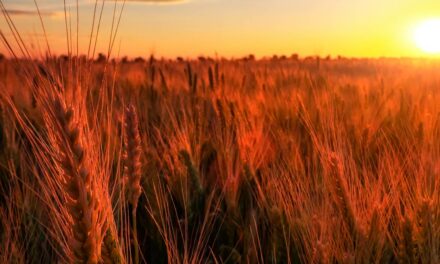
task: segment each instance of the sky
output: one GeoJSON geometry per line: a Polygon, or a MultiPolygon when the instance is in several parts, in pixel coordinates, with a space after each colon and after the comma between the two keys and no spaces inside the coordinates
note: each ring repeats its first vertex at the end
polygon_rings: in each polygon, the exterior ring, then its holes
{"type": "MultiPolygon", "coordinates": [[[[419,23],[430,18],[440,17],[440,1],[436,0],[209,0],[164,1],[128,0],[124,7],[121,20],[112,51],[113,56],[146,57],[152,54],[158,57],[186,57],[209,56],[240,57],[253,54],[259,57],[277,55],[290,55],[296,53],[302,56],[325,55],[355,57],[417,57],[427,55],[415,45],[412,33],[419,23]]],[[[39,18],[36,14],[35,0],[1,0],[32,53],[41,53],[47,47],[39,18]]],[[[37,0],[52,53],[60,54],[67,53],[66,27],[63,0],[37,0]]],[[[87,53],[92,25],[95,0],[78,0],[79,9],[78,40],[80,53],[87,53]]],[[[110,33],[115,2],[108,0],[104,3],[104,9],[96,51],[108,52],[110,33]]],[[[76,51],[77,27],[77,0],[66,0],[69,23],[72,29],[73,50],[76,51]]],[[[0,28],[9,40],[14,40],[3,16],[0,23],[0,28]]],[[[117,14],[122,8],[121,2],[116,2],[117,14]]],[[[4,46],[0,46],[0,52],[7,53],[4,46]]],[[[102,0],[98,0],[98,7],[102,5],[102,0]]]]}

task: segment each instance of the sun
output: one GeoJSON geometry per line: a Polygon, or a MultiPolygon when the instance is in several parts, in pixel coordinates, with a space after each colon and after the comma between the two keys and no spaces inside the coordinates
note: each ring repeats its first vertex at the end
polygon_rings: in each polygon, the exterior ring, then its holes
{"type": "Polygon", "coordinates": [[[415,29],[413,37],[416,44],[418,48],[427,53],[432,54],[440,54],[440,18],[436,19],[426,20],[420,23],[415,29]]]}

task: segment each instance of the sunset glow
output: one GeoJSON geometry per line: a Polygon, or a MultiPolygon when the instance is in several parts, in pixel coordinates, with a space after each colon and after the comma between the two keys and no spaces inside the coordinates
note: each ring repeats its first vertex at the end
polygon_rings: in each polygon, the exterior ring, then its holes
{"type": "MultiPolygon", "coordinates": [[[[352,0],[331,1],[313,0],[309,1],[287,0],[266,1],[262,0],[199,0],[175,1],[131,0],[126,2],[115,43],[114,55],[134,57],[154,55],[169,57],[184,56],[182,57],[213,56],[238,57],[254,54],[258,57],[266,56],[299,54],[303,56],[316,55],[326,56],[371,57],[417,57],[438,50],[438,38],[432,39],[430,23],[436,24],[435,20],[425,24],[420,22],[439,15],[432,10],[440,10],[440,1],[428,0],[423,2],[411,0],[372,1],[352,0]]],[[[38,54],[44,46],[44,37],[34,2],[30,0],[3,0],[4,5],[29,46],[38,54]]],[[[67,48],[63,1],[51,0],[38,0],[38,5],[41,11],[52,50],[59,54],[66,53],[67,48]]],[[[86,52],[89,41],[95,0],[79,0],[79,52],[86,52]]],[[[97,51],[107,51],[112,19],[115,2],[105,0],[97,51]]],[[[72,29],[73,36],[76,40],[77,0],[67,0],[67,13],[72,29]]],[[[6,35],[11,35],[4,19],[1,19],[0,26],[6,35]]],[[[116,1],[117,12],[121,10],[123,1],[116,1]]],[[[97,0],[98,11],[102,4],[102,0],[97,0]]],[[[5,52],[3,45],[0,51],[5,52]]]]}

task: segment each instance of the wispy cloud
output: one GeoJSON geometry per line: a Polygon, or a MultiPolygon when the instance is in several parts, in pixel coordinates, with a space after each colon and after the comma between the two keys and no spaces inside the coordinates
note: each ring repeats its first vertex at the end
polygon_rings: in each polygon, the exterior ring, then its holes
{"type": "MultiPolygon", "coordinates": [[[[9,0],[6,0],[6,10],[10,16],[37,16],[39,15],[34,4],[29,3],[20,1],[13,3],[9,0]]],[[[65,5],[53,0],[46,0],[37,2],[40,9],[40,15],[48,17],[59,17],[64,6],[65,5]]],[[[124,0],[128,4],[140,4],[163,5],[170,5],[181,4],[186,3],[192,0],[124,0]]],[[[77,3],[81,6],[94,4],[96,0],[78,0],[78,2],[75,0],[73,4],[72,1],[67,1],[67,5],[71,7],[73,5],[74,7],[77,3]]],[[[125,2],[123,0],[112,0],[121,3],[125,2]]],[[[98,0],[99,3],[103,0],[98,0]]]]}
{"type": "MultiPolygon", "coordinates": [[[[37,0],[36,2],[28,0],[2,0],[7,10],[23,11],[26,12],[36,11],[36,7],[40,8],[40,10],[62,10],[64,7],[64,2],[59,0],[37,0]]],[[[67,0],[66,5],[71,7],[77,5],[82,6],[91,4],[95,2],[95,0],[67,0]]],[[[98,0],[101,1],[103,0],[98,0]]]]}
{"type": "MultiPolygon", "coordinates": [[[[10,15],[31,16],[38,15],[34,1],[14,0],[4,0],[6,8],[10,15]]],[[[62,2],[54,0],[38,0],[37,3],[40,10],[41,15],[46,16],[57,16],[59,12],[64,8],[64,4],[62,2]]],[[[125,0],[126,4],[141,4],[164,5],[172,5],[186,3],[192,0],[125,0]]],[[[97,0],[66,0],[66,5],[70,7],[74,7],[77,3],[80,6],[94,5],[97,0]]],[[[124,2],[124,0],[109,0],[111,1],[115,1],[121,4],[124,2]]],[[[98,0],[99,3],[104,0],[98,0]]]]}
{"type": "MultiPolygon", "coordinates": [[[[39,14],[37,11],[32,10],[14,9],[7,9],[6,11],[9,15],[20,16],[38,16],[39,14]]],[[[51,11],[40,10],[40,14],[40,15],[45,16],[57,16],[57,12],[51,11]]]]}

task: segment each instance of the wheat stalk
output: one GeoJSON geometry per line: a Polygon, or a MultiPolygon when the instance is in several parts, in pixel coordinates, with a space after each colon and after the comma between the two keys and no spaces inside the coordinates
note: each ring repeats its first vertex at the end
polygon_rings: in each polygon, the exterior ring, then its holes
{"type": "Polygon", "coordinates": [[[124,137],[125,145],[125,150],[124,161],[125,165],[124,170],[124,178],[127,183],[127,198],[132,207],[132,228],[134,252],[134,263],[139,263],[139,247],[137,237],[137,231],[136,210],[138,205],[138,201],[141,194],[141,187],[140,183],[141,179],[141,141],[137,114],[134,106],[132,104],[126,108],[125,115],[125,139],[124,137]]]}

